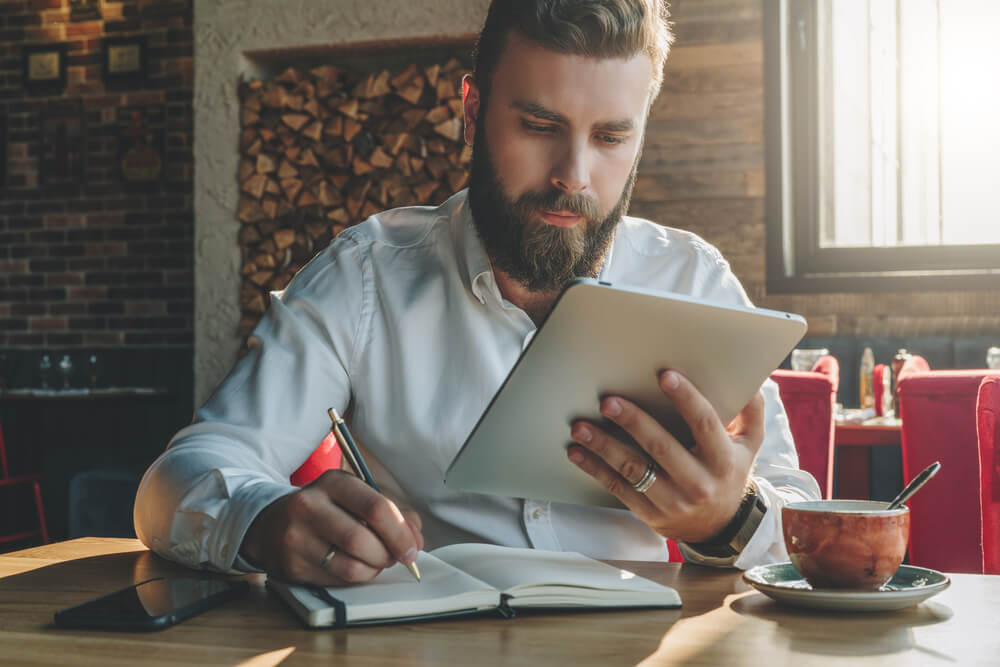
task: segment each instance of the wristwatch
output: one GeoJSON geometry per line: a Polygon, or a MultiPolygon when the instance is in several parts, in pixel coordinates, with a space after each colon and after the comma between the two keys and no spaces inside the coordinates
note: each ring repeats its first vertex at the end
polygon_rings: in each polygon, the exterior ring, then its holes
{"type": "Polygon", "coordinates": [[[730,522],[721,532],[711,539],[697,543],[684,543],[685,546],[701,555],[712,558],[731,558],[739,556],[756,531],[768,509],[765,502],[758,492],[756,484],[751,480],[747,487],[746,492],[739,508],[730,522]]]}

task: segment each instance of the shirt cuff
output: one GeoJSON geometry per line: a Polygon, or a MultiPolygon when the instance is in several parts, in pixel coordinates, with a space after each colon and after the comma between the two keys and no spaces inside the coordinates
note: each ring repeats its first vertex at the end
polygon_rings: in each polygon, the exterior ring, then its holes
{"type": "MultiPolygon", "coordinates": [[[[760,565],[787,561],[788,557],[784,542],[781,521],[781,508],[787,500],[764,478],[754,477],[758,495],[765,503],[768,509],[764,514],[759,525],[741,553],[727,557],[713,557],[699,552],[686,543],[678,542],[681,553],[687,561],[702,565],[717,567],[733,567],[744,570],[760,565]]],[[[799,499],[797,494],[794,499],[799,499]]]]}
{"type": "Polygon", "coordinates": [[[214,543],[210,548],[210,561],[224,571],[244,573],[262,571],[249,563],[238,554],[247,531],[252,523],[263,509],[279,498],[298,490],[293,486],[266,482],[247,485],[239,489],[226,504],[226,508],[219,517],[214,543]]]}

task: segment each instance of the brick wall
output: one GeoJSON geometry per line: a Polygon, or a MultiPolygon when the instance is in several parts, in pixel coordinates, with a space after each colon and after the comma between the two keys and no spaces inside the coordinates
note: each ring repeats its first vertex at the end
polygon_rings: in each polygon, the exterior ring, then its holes
{"type": "Polygon", "coordinates": [[[192,9],[190,1],[143,2],[102,0],[99,20],[73,21],[68,0],[22,0],[0,2],[0,118],[7,119],[6,176],[0,195],[0,348],[69,348],[165,346],[191,346],[193,338],[192,201],[192,102],[193,80],[192,9]],[[46,184],[42,167],[43,118],[56,104],[80,104],[84,128],[83,175],[76,183],[46,184]],[[120,108],[143,108],[158,124],[165,159],[159,181],[139,187],[124,184],[119,167],[120,108]],[[25,45],[67,44],[67,85],[55,94],[29,94],[22,80],[22,55],[25,45]],[[146,75],[139,81],[104,83],[102,38],[145,36],[147,53],[146,75]]]}

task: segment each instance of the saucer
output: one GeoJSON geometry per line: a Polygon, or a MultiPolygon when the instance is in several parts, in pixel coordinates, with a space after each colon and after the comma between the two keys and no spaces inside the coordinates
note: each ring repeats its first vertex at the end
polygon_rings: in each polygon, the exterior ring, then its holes
{"type": "Polygon", "coordinates": [[[898,571],[882,589],[874,591],[850,589],[815,589],[805,581],[790,562],[755,567],[745,572],[742,577],[748,584],[776,601],[802,607],[841,611],[884,611],[900,609],[917,604],[942,591],[950,585],[950,579],[942,573],[935,570],[907,565],[901,565],[898,571]]]}

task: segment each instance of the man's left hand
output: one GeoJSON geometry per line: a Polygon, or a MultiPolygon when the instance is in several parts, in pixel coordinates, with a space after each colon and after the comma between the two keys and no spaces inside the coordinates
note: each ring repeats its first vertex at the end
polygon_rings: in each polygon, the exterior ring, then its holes
{"type": "Polygon", "coordinates": [[[727,427],[722,424],[714,408],[692,383],[676,371],[668,370],[660,374],[658,381],[661,389],[672,401],[694,436],[695,444],[689,451],[656,420],[633,403],[618,396],[608,396],[601,401],[600,412],[623,429],[644,449],[648,459],[633,446],[622,442],[593,423],[581,420],[572,424],[571,437],[578,445],[571,445],[568,452],[569,459],[596,479],[642,520],[664,537],[694,543],[709,540],[722,531],[735,515],[744,496],[751,468],[764,437],[764,400],[760,391],[727,427]],[[656,481],[643,494],[632,487],[642,479],[650,460],[655,464],[656,481]]]}

